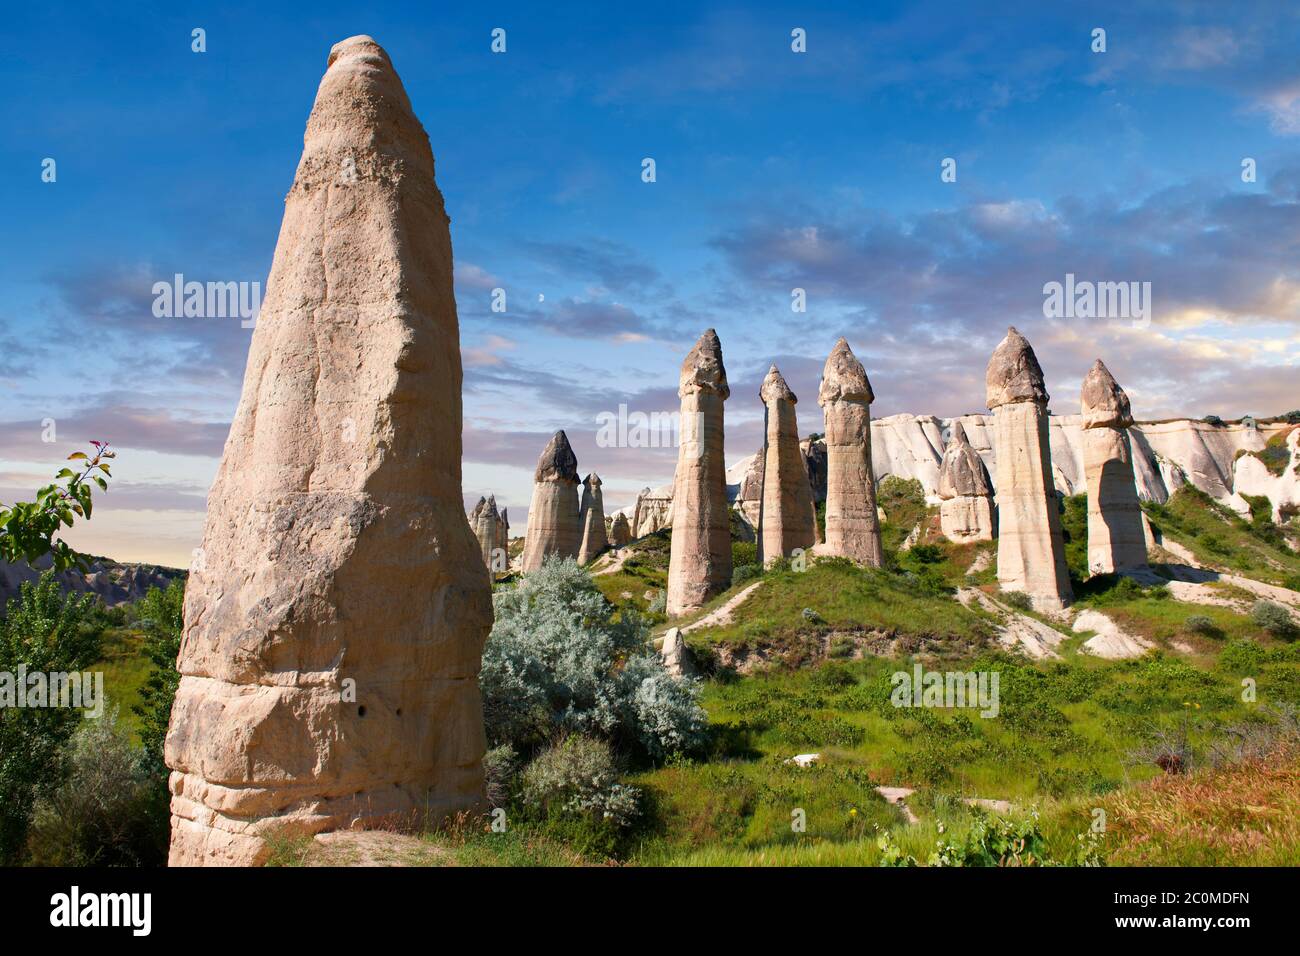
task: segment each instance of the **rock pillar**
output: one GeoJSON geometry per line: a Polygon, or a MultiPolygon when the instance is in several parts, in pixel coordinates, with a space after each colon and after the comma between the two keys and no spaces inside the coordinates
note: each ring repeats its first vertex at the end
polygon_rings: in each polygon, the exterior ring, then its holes
{"type": "Polygon", "coordinates": [[[710,329],[703,334],[684,361],[679,380],[681,437],[674,483],[670,561],[666,608],[669,616],[677,616],[699,608],[730,585],[732,572],[729,505],[726,492],[723,404],[730,394],[717,333],[710,329]]]}

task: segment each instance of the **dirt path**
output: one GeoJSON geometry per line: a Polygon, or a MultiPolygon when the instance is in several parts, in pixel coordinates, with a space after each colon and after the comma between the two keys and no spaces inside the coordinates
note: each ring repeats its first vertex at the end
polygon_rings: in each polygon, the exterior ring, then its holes
{"type": "Polygon", "coordinates": [[[697,630],[708,628],[725,626],[730,623],[734,611],[764,582],[760,579],[745,587],[722,605],[703,617],[680,628],[681,633],[685,634],[697,630]]]}
{"type": "Polygon", "coordinates": [[[312,842],[304,860],[304,865],[311,866],[387,867],[406,867],[444,865],[448,862],[446,851],[414,835],[378,830],[368,831],[337,831],[318,834],[312,842]]]}
{"type": "Polygon", "coordinates": [[[627,560],[633,553],[631,548],[626,547],[612,552],[612,560],[607,564],[598,569],[590,572],[591,576],[597,576],[611,574],[621,570],[627,560]]]}

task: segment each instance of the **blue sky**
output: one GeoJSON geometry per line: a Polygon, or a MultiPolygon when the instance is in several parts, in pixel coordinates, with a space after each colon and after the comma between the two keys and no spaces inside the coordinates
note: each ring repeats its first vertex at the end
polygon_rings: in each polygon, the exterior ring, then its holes
{"type": "Polygon", "coordinates": [[[366,32],[386,47],[430,136],[452,226],[465,369],[465,495],[495,492],[522,532],[535,458],[554,428],[569,432],[582,469],[601,472],[609,508],[672,478],[673,450],[597,448],[599,412],[673,410],[679,361],[704,327],[718,328],[733,387],[728,407],[728,459],[748,454],[760,443],[759,381],[775,361],[799,395],[802,430],[820,430],[816,378],[834,339],[846,334],[874,381],[877,414],[982,411],[984,363],[1009,323],[1035,343],[1059,414],[1074,412],[1082,373],[1100,355],[1130,392],[1137,417],[1269,414],[1300,406],[1300,56],[1300,11],[1286,4],[486,4],[318,4],[35,4],[9,9],[0,60],[0,168],[6,224],[0,244],[0,502],[29,494],[59,459],[91,437],[119,446],[118,482],[74,543],[118,558],[182,563],[200,538],[204,499],[236,401],[250,333],[234,319],[155,319],[150,288],[178,272],[198,281],[265,281],[314,94],[333,42],[366,32]],[[1153,323],[1044,319],[1042,286],[1070,272],[1085,280],[1152,282],[1153,323]],[[790,289],[807,289],[807,313],[790,312],[790,289]],[[507,290],[508,312],[488,310],[494,287],[507,290]],[[807,53],[792,53],[790,31],[807,30],[807,53]],[[495,27],[506,29],[507,53],[489,51],[495,27]],[[641,182],[642,158],[656,159],[657,182],[641,182]],[[957,159],[957,182],[941,182],[940,163],[957,159]],[[206,30],[207,52],[191,52],[193,28],[206,30]],[[57,181],[42,182],[41,161],[56,159],[57,181]],[[41,442],[43,419],[57,422],[57,442],[41,442]],[[1243,158],[1256,160],[1257,181],[1241,181],[1243,158]],[[1106,52],[1091,51],[1096,27],[1106,29],[1106,52]]]}

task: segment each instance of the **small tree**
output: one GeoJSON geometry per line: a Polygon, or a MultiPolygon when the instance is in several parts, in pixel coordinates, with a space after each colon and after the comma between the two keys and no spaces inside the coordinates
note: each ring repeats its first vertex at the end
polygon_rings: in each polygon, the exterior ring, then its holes
{"type": "MultiPolygon", "coordinates": [[[[13,865],[23,847],[35,798],[56,788],[64,777],[64,746],[83,719],[81,711],[69,708],[0,706],[0,864],[13,865]]],[[[0,671],[16,675],[21,668],[30,673],[72,672],[84,670],[100,657],[100,630],[88,622],[96,598],[92,595],[64,595],[52,571],[44,573],[37,583],[23,582],[18,597],[9,601],[4,619],[0,624],[0,671]]]]}
{"type": "Polygon", "coordinates": [[[165,590],[153,587],[135,604],[134,613],[146,635],[144,650],[152,665],[150,674],[140,692],[140,703],[133,706],[133,712],[142,719],[140,732],[147,767],[166,784],[166,769],[163,758],[164,744],[171,710],[180,676],[176,666],[183,626],[184,583],[177,579],[170,582],[165,590]]]}
{"type": "Polygon", "coordinates": [[[116,457],[105,442],[91,441],[94,451],[92,455],[79,451],[68,456],[68,460],[84,462],[79,473],[68,467],[61,468],[52,483],[38,490],[35,502],[18,502],[8,507],[0,506],[0,560],[11,562],[25,561],[30,564],[49,554],[56,570],[65,570],[75,565],[84,571],[88,569],[88,560],[55,535],[62,526],[72,527],[75,515],[90,519],[93,510],[92,482],[107,491],[107,476],[111,475],[109,460],[116,457]]]}

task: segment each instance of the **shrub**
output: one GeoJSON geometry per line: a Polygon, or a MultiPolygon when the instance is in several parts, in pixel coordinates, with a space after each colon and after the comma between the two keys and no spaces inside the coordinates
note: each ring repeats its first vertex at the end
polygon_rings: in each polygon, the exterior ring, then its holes
{"type": "Polygon", "coordinates": [[[629,745],[656,760],[701,744],[707,718],[697,702],[698,687],[694,682],[672,677],[646,643],[647,631],[640,617],[626,610],[618,616],[586,573],[572,559],[550,560],[515,586],[495,593],[496,619],[484,650],[481,678],[486,726],[490,745],[509,743],[524,752],[561,733],[582,733],[629,745]]]}
{"type": "Polygon", "coordinates": [[[1281,605],[1261,599],[1256,601],[1251,610],[1251,621],[1275,637],[1292,637],[1296,631],[1296,626],[1288,610],[1281,605]]]}
{"type": "Polygon", "coordinates": [[[483,759],[483,765],[487,800],[490,806],[495,807],[503,806],[508,802],[513,789],[518,768],[518,756],[511,744],[502,744],[487,751],[483,759]]]}
{"type": "Polygon", "coordinates": [[[1287,412],[1283,417],[1288,424],[1300,424],[1300,409],[1287,412]]]}
{"type": "Polygon", "coordinates": [[[757,564],[747,564],[736,566],[733,571],[732,585],[735,586],[761,576],[763,573],[763,568],[757,564]]]}
{"type": "Polygon", "coordinates": [[[946,556],[943,548],[937,544],[926,543],[914,545],[907,553],[908,561],[921,565],[936,564],[942,562],[946,556]]]}
{"type": "Polygon", "coordinates": [[[1212,619],[1204,615],[1190,615],[1185,622],[1185,628],[1190,632],[1206,635],[1215,635],[1220,633],[1218,628],[1212,619]]]}
{"type": "Polygon", "coordinates": [[[548,817],[567,815],[607,823],[622,828],[632,825],[640,814],[641,791],[637,788],[620,783],[612,753],[607,742],[580,735],[571,735],[560,743],[544,750],[530,763],[523,773],[522,800],[524,804],[548,817]]]}
{"type": "Polygon", "coordinates": [[[1223,425],[1223,421],[1220,416],[1214,415],[1207,415],[1201,420],[1205,423],[1209,425],[1218,427],[1223,425]]]}
{"type": "Polygon", "coordinates": [[[1028,611],[1032,610],[1033,606],[1032,598],[1028,593],[1021,591],[1003,591],[1000,596],[1004,603],[1013,608],[1023,611],[1028,611]]]}
{"type": "Polygon", "coordinates": [[[741,541],[733,541],[731,546],[733,570],[745,566],[758,566],[757,544],[753,542],[741,541]]]}
{"type": "Polygon", "coordinates": [[[66,780],[36,803],[28,840],[28,863],[39,866],[159,866],[165,864],[169,834],[168,793],[159,790],[144,755],[131,745],[129,733],[119,725],[115,708],[96,720],[84,720],[71,740],[66,780]]]}
{"type": "Polygon", "coordinates": [[[140,692],[141,702],[131,709],[141,718],[140,734],[146,758],[165,789],[167,780],[167,771],[163,759],[163,748],[173,702],[180,677],[176,666],[183,626],[184,583],[174,579],[165,590],[153,587],[132,608],[132,614],[146,634],[144,650],[152,665],[150,674],[140,692]]]}
{"type": "MultiPolygon", "coordinates": [[[[35,798],[58,788],[65,775],[65,744],[84,721],[81,710],[57,707],[0,707],[0,864],[15,864],[24,846],[35,798]]],[[[17,673],[22,666],[30,673],[83,671],[99,658],[102,630],[90,622],[94,595],[64,596],[52,572],[45,572],[37,582],[23,582],[18,597],[9,601],[0,630],[0,672],[17,673]]]]}

